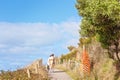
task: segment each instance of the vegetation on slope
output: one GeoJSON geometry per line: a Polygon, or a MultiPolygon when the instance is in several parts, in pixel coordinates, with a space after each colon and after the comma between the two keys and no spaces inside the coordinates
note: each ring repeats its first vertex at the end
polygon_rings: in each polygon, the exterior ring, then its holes
{"type": "Polygon", "coordinates": [[[28,76],[27,71],[25,69],[21,69],[14,71],[5,71],[1,70],[0,75],[0,80],[49,80],[48,77],[47,71],[43,68],[42,72],[40,73],[45,73],[44,76],[47,76],[45,77],[42,76],[44,75],[39,74],[31,73],[31,77],[29,79],[28,76]]]}

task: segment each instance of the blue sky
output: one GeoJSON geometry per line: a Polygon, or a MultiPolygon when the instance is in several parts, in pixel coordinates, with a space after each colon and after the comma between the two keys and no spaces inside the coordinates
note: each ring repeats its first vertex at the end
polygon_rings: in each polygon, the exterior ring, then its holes
{"type": "Polygon", "coordinates": [[[47,59],[52,52],[56,55],[54,56],[60,56],[61,54],[65,54],[69,52],[67,48],[67,46],[68,46],[72,45],[77,47],[78,40],[80,36],[78,31],[81,18],[78,15],[78,13],[75,7],[76,0],[28,0],[0,0],[0,69],[6,70],[8,69],[12,70],[26,65],[37,59],[41,58],[45,61],[43,62],[46,63],[47,59]]]}

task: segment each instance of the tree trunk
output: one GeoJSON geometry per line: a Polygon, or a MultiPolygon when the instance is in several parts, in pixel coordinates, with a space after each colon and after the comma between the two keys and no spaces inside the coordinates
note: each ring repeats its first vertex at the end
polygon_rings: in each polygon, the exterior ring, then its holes
{"type": "Polygon", "coordinates": [[[116,56],[119,62],[120,62],[120,59],[118,53],[116,53],[116,56]]]}
{"type": "Polygon", "coordinates": [[[119,43],[117,41],[115,44],[115,50],[117,59],[120,63],[120,59],[118,53],[118,49],[119,43]]]}
{"type": "Polygon", "coordinates": [[[110,48],[106,49],[108,50],[108,54],[109,58],[110,58],[114,60],[115,59],[113,54],[110,50],[110,48]]]}

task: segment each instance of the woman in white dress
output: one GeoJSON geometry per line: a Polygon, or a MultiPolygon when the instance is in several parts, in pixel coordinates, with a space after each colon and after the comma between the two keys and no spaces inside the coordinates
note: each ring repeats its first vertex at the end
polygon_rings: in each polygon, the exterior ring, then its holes
{"type": "Polygon", "coordinates": [[[53,72],[55,62],[54,61],[54,54],[50,55],[50,57],[48,59],[49,71],[49,72],[53,72]]]}

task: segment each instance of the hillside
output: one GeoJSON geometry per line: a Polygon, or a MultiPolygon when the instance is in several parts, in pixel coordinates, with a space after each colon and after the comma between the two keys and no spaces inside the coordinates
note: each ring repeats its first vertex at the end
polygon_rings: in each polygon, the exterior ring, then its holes
{"type": "Polygon", "coordinates": [[[64,55],[61,56],[61,61],[59,65],[57,67],[66,71],[75,79],[73,80],[120,80],[120,69],[119,62],[113,59],[108,56],[108,52],[104,49],[101,47],[100,43],[96,41],[92,41],[91,43],[86,46],[86,50],[88,54],[87,55],[89,56],[82,55],[84,54],[83,48],[80,46],[72,49],[68,54],[64,55]],[[89,64],[90,66],[90,74],[89,71],[89,64]],[[85,62],[83,59],[85,56],[85,62]],[[87,62],[87,58],[88,56],[88,61],[87,62]],[[74,53],[74,57],[73,55],[74,53]]]}
{"type": "Polygon", "coordinates": [[[31,64],[26,66],[25,68],[16,70],[17,71],[1,71],[0,74],[0,80],[48,80],[48,76],[45,66],[43,66],[41,58],[40,60],[37,60],[32,63],[31,64]]]}

